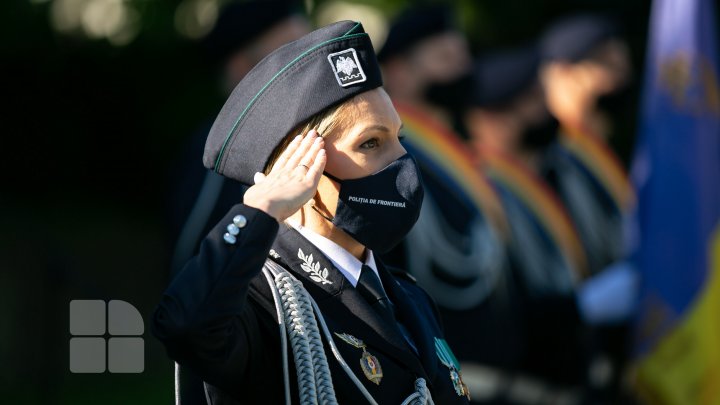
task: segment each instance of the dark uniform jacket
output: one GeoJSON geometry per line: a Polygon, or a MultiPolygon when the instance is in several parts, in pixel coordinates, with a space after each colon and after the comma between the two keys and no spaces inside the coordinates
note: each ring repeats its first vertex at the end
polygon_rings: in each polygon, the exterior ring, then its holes
{"type": "MultiPolygon", "coordinates": [[[[235,206],[204,240],[197,255],[189,261],[167,290],[153,316],[153,333],[164,343],[171,358],[189,368],[206,381],[211,403],[278,404],[284,402],[280,339],[274,303],[267,281],[260,271],[271,250],[274,260],[300,280],[317,303],[344,359],[379,404],[398,404],[414,392],[414,382],[419,376],[425,379],[436,404],[468,403],[465,398],[456,394],[448,368],[442,364],[436,352],[434,337],[442,338],[441,326],[433,303],[425,292],[408,279],[394,277],[378,260],[378,270],[386,292],[395,306],[398,319],[407,329],[418,353],[409,346],[395,323],[386,322],[318,249],[293,229],[279,224],[266,213],[241,204],[235,206]],[[336,337],[334,333],[351,335],[365,342],[368,352],[377,358],[384,375],[378,386],[366,378],[360,367],[361,350],[336,337]],[[222,240],[225,229],[235,215],[245,215],[248,224],[240,230],[236,244],[230,245],[222,240]],[[314,281],[319,275],[303,271],[303,263],[319,270],[327,283],[314,281]]],[[[323,336],[327,356],[338,401],[342,404],[365,404],[365,399],[344,372],[332,354],[323,336]]],[[[289,354],[293,403],[298,403],[295,367],[289,354]]]]}

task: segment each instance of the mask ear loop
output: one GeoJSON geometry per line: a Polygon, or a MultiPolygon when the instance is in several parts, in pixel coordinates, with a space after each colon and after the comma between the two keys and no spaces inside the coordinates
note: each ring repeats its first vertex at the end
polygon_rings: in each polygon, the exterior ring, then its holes
{"type": "MultiPolygon", "coordinates": [[[[334,218],[331,217],[322,212],[316,207],[315,203],[315,199],[313,197],[310,207],[322,217],[328,221],[332,223],[334,218]]],[[[332,175],[325,171],[323,171],[323,175],[324,175],[330,179],[342,185],[343,182],[344,181],[332,175]]]]}
{"type": "Polygon", "coordinates": [[[343,182],[344,181],[340,179],[329,173],[325,171],[323,171],[323,175],[324,175],[334,181],[342,185],[343,182]]]}
{"type": "Polygon", "coordinates": [[[315,211],[322,217],[328,221],[332,223],[333,220],[334,219],[326,215],[319,210],[317,208],[314,204],[310,207],[315,211]]]}
{"type": "Polygon", "coordinates": [[[332,223],[333,219],[319,210],[316,206],[315,201],[317,194],[311,199],[310,208],[312,209],[316,212],[322,217],[328,221],[332,223]]]}

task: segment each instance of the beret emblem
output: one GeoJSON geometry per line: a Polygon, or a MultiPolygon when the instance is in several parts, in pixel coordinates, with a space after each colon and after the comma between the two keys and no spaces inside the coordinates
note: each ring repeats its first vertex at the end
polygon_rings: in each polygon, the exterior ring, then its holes
{"type": "Polygon", "coordinates": [[[364,72],[361,66],[355,48],[350,48],[340,52],[329,54],[328,59],[339,85],[345,87],[357,83],[363,82],[367,80],[364,72]]]}

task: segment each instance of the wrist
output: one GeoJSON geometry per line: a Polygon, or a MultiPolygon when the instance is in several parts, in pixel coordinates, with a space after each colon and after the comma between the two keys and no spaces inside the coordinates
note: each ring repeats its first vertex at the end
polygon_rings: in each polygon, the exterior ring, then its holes
{"type": "Polygon", "coordinates": [[[244,199],[243,204],[245,205],[262,211],[276,219],[280,223],[282,220],[271,202],[265,199],[255,199],[251,197],[249,199],[247,196],[244,199]]]}

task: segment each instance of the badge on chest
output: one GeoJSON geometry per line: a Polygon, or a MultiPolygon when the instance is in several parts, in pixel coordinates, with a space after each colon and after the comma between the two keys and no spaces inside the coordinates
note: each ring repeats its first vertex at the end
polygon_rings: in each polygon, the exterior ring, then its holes
{"type": "Polygon", "coordinates": [[[337,336],[345,342],[363,351],[360,360],[360,365],[362,370],[366,377],[375,384],[379,385],[383,375],[381,366],[377,358],[368,352],[365,343],[361,340],[351,335],[344,333],[340,334],[336,332],[335,335],[337,336]]]}
{"type": "Polygon", "coordinates": [[[458,361],[455,357],[446,341],[436,337],[435,342],[436,353],[442,364],[449,369],[450,376],[454,389],[458,396],[466,396],[470,401],[470,396],[469,391],[462,379],[462,376],[460,372],[460,365],[458,361]]]}

